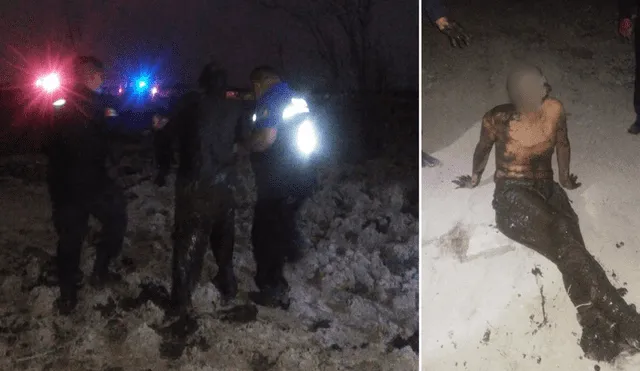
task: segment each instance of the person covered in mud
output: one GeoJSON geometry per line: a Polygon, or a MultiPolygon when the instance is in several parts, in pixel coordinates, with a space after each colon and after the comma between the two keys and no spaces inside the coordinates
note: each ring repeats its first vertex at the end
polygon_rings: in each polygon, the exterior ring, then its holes
{"type": "MultiPolygon", "coordinates": [[[[287,309],[289,305],[289,285],[283,274],[285,261],[294,262],[301,258],[304,239],[297,225],[298,211],[307,198],[311,195],[316,185],[316,173],[313,166],[306,162],[301,154],[291,150],[291,142],[295,135],[295,128],[291,121],[299,121],[298,116],[304,119],[309,111],[306,102],[301,98],[283,81],[273,68],[266,66],[254,68],[250,75],[257,101],[254,128],[251,135],[241,148],[249,152],[257,189],[257,201],[255,206],[252,233],[252,242],[257,271],[255,277],[255,282],[260,291],[250,295],[256,304],[287,309]]],[[[303,150],[314,148],[297,148],[303,150]]]]}
{"type": "MultiPolygon", "coordinates": [[[[449,19],[446,9],[440,0],[426,0],[423,4],[423,12],[440,31],[448,37],[453,47],[462,48],[469,45],[469,37],[464,29],[456,22],[449,19]]],[[[423,151],[422,154],[422,167],[434,167],[440,164],[439,160],[423,151]]]]}
{"type": "Polygon", "coordinates": [[[57,107],[48,140],[43,149],[49,160],[47,180],[52,206],[53,223],[58,236],[56,261],[60,293],[58,304],[61,313],[68,314],[76,307],[78,290],[83,275],[79,268],[82,245],[88,231],[89,218],[91,214],[102,223],[102,236],[96,250],[96,255],[90,282],[93,286],[100,287],[120,277],[111,271],[108,266],[121,252],[127,224],[126,201],[123,192],[109,175],[106,162],[111,156],[110,142],[111,134],[109,128],[114,126],[109,121],[117,117],[117,113],[105,100],[99,92],[104,78],[104,69],[101,61],[91,55],[76,58],[74,66],[77,83],[70,91],[68,101],[57,107]]]}
{"type": "MultiPolygon", "coordinates": [[[[213,281],[225,301],[237,296],[237,282],[233,267],[233,254],[235,231],[235,208],[232,187],[235,177],[235,159],[234,146],[238,140],[237,136],[242,110],[241,102],[225,99],[227,87],[227,72],[214,62],[205,66],[199,78],[200,91],[187,93],[170,117],[154,116],[154,126],[166,128],[179,143],[179,164],[176,178],[175,223],[172,265],[171,309],[180,314],[185,314],[190,308],[192,291],[200,276],[206,247],[210,245],[218,266],[218,271],[213,281]]],[[[165,141],[164,145],[171,146],[171,141],[165,141]]]]}
{"type": "Polygon", "coordinates": [[[483,116],[480,138],[474,153],[472,175],[462,176],[453,181],[460,188],[473,188],[479,185],[492,148],[496,148],[495,192],[493,201],[498,229],[508,237],[538,252],[556,264],[560,271],[569,296],[578,311],[578,318],[583,329],[582,346],[587,354],[594,353],[596,358],[608,358],[601,354],[605,348],[619,353],[618,346],[624,342],[636,348],[640,348],[640,317],[633,307],[625,302],[618,291],[609,281],[604,270],[587,250],[580,230],[578,218],[564,189],[574,190],[580,186],[575,175],[570,173],[570,144],[568,136],[566,114],[561,102],[549,96],[551,88],[539,69],[533,66],[524,65],[513,70],[508,79],[507,88],[511,103],[497,106],[483,116]],[[557,157],[559,176],[559,184],[554,181],[552,158],[555,149],[557,157]]]}
{"type": "MultiPolygon", "coordinates": [[[[620,35],[626,39],[632,39],[634,32],[634,23],[632,19],[633,15],[637,12],[639,3],[638,0],[618,0],[619,12],[619,16],[618,31],[620,35]]],[[[633,99],[636,118],[633,124],[628,128],[628,132],[635,135],[640,134],[640,39],[637,34],[634,41],[635,57],[635,78],[634,95],[633,99]]]]}

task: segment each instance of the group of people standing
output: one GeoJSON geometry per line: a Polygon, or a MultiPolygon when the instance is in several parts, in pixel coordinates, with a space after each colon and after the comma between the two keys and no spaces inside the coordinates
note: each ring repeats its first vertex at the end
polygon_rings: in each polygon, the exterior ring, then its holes
{"type": "MultiPolygon", "coordinates": [[[[160,152],[172,153],[174,141],[178,143],[179,159],[175,188],[175,227],[173,239],[171,310],[182,315],[191,307],[191,293],[199,279],[207,244],[211,247],[219,269],[213,281],[225,300],[236,296],[238,289],[233,263],[235,235],[235,208],[232,188],[238,156],[249,155],[256,180],[257,194],[252,232],[252,243],[257,269],[255,281],[259,291],[250,296],[258,304],[286,309],[289,305],[289,285],[283,274],[284,262],[299,260],[304,240],[297,226],[298,209],[314,190],[316,178],[313,162],[292,162],[291,146],[287,141],[296,127],[284,120],[283,111],[296,99],[296,94],[271,67],[265,66],[255,68],[250,76],[256,99],[254,121],[247,120],[242,101],[226,99],[227,75],[225,69],[213,62],[205,66],[198,80],[199,90],[187,93],[165,113],[153,115],[153,127],[167,139],[160,142],[160,152]]],[[[107,163],[111,157],[110,140],[118,115],[111,102],[99,92],[104,79],[104,66],[96,57],[78,57],[74,64],[77,81],[71,92],[72,99],[63,106],[57,107],[49,139],[44,149],[49,161],[47,178],[52,205],[54,226],[58,235],[57,254],[57,273],[60,289],[59,308],[62,314],[71,313],[77,305],[79,288],[84,276],[79,268],[81,248],[88,230],[88,219],[91,214],[102,224],[102,238],[97,246],[93,272],[89,281],[94,287],[101,287],[122,279],[109,267],[121,251],[128,223],[126,198],[109,173],[107,163]]],[[[157,182],[166,176],[169,169],[162,164],[157,182]]]]}

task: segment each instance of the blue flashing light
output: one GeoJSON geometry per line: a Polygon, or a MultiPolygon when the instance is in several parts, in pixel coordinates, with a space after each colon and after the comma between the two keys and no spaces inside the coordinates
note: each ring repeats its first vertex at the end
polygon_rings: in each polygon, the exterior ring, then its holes
{"type": "Polygon", "coordinates": [[[143,80],[139,80],[137,84],[137,85],[139,89],[143,89],[147,87],[147,82],[143,80]]]}

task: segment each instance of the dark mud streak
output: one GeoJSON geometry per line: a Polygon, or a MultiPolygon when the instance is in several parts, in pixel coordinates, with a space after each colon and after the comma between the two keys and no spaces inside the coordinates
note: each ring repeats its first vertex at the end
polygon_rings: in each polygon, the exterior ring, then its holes
{"type": "Polygon", "coordinates": [[[541,305],[543,320],[537,324],[537,329],[533,331],[534,336],[540,328],[541,329],[548,324],[548,318],[546,310],[546,298],[543,291],[544,285],[540,282],[539,277],[543,277],[542,272],[539,267],[535,267],[532,271],[532,273],[535,277],[537,286],[538,284],[541,300],[541,305]]]}

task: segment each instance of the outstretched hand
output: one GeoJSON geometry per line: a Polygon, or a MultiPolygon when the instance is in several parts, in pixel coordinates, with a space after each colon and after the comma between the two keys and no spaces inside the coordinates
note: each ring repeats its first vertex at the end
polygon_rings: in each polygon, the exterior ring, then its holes
{"type": "Polygon", "coordinates": [[[475,188],[479,183],[479,177],[475,176],[466,175],[462,176],[461,176],[454,180],[452,182],[457,185],[456,189],[463,188],[475,188]]]}
{"type": "Polygon", "coordinates": [[[470,38],[464,29],[464,28],[454,21],[448,21],[446,25],[441,28],[441,32],[448,36],[453,47],[463,48],[469,45],[470,38]]]}
{"type": "Polygon", "coordinates": [[[581,186],[581,183],[577,182],[577,176],[573,174],[571,174],[565,179],[561,179],[560,183],[562,187],[566,189],[571,190],[575,189],[581,186]]]}

